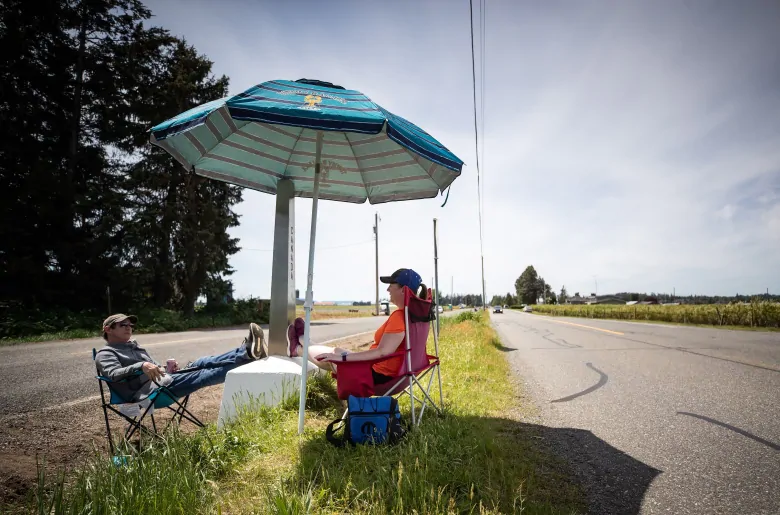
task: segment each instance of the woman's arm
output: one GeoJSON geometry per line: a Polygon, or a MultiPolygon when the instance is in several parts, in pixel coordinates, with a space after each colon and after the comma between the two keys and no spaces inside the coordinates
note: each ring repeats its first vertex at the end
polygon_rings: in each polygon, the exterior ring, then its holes
{"type": "MultiPolygon", "coordinates": [[[[348,354],[346,361],[368,361],[378,359],[394,353],[403,341],[406,333],[385,333],[381,339],[377,348],[348,354]]],[[[315,358],[319,361],[332,361],[337,363],[342,361],[342,355],[334,353],[321,354],[315,358]]]]}

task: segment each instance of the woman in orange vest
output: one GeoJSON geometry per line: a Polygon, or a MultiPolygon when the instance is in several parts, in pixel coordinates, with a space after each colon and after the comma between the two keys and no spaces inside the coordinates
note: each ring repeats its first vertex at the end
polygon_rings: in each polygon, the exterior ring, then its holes
{"type": "MultiPolygon", "coordinates": [[[[396,309],[375,333],[374,341],[369,350],[354,352],[345,349],[329,347],[324,345],[309,345],[309,360],[324,370],[335,372],[340,361],[371,361],[404,350],[405,328],[404,313],[403,309],[396,309]]],[[[427,288],[422,282],[420,275],[411,269],[401,268],[390,275],[380,277],[380,281],[388,285],[387,289],[391,302],[397,306],[404,306],[403,286],[407,286],[421,298],[427,299],[427,288]]],[[[381,384],[393,380],[403,363],[403,356],[397,356],[372,365],[372,372],[375,384],[381,384]]],[[[288,329],[288,356],[298,356],[304,351],[300,341],[303,336],[303,320],[299,317],[288,329]]]]}

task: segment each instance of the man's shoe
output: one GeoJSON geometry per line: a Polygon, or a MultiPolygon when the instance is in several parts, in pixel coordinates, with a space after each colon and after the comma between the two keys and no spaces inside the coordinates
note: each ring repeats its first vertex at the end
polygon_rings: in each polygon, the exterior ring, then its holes
{"type": "Polygon", "coordinates": [[[297,357],[297,349],[298,345],[301,345],[300,338],[303,336],[305,328],[305,322],[301,317],[295,319],[294,323],[287,327],[287,355],[290,357],[297,357]]]}
{"type": "Polygon", "coordinates": [[[249,327],[249,334],[245,340],[245,347],[249,356],[254,359],[260,359],[267,356],[267,346],[262,329],[256,323],[251,323],[249,327]]]}

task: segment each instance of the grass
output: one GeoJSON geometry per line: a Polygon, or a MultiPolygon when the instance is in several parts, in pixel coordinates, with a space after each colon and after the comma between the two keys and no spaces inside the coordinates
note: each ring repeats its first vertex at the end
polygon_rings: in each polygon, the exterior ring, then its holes
{"type": "MultiPolygon", "coordinates": [[[[761,332],[780,332],[780,328],[770,327],[723,325],[701,324],[694,323],[672,322],[652,320],[641,320],[601,317],[601,319],[643,324],[657,324],[675,326],[704,328],[730,330],[761,332]]],[[[535,311],[530,314],[541,316],[550,317],[563,316],[549,313],[535,311]]],[[[568,314],[564,316],[576,317],[577,316],[568,314]]]]}
{"type": "MultiPolygon", "coordinates": [[[[297,434],[297,396],[274,408],[258,406],[246,410],[224,431],[217,432],[212,426],[190,437],[176,433],[130,460],[127,467],[116,467],[97,454],[65,480],[42,481],[34,503],[37,513],[157,513],[306,514],[346,513],[361,514],[412,513],[452,514],[457,513],[491,514],[506,513],[549,514],[583,512],[582,494],[564,474],[565,467],[539,446],[538,427],[518,421],[512,413],[533,412],[533,406],[521,403],[512,387],[509,367],[486,314],[468,312],[442,320],[441,352],[446,409],[443,417],[427,411],[423,423],[396,446],[335,448],[323,438],[326,424],[341,414],[333,380],[324,375],[311,379],[307,407],[307,431],[301,439],[297,434]]],[[[402,412],[408,421],[408,405],[402,401],[402,412]]]]}
{"type": "MultiPolygon", "coordinates": [[[[322,320],[338,318],[367,317],[374,316],[375,310],[375,306],[353,306],[331,305],[315,305],[312,311],[312,320],[322,320]]],[[[296,306],[296,316],[304,317],[304,311],[303,306],[296,306]]]]}
{"type": "MultiPolygon", "coordinates": [[[[155,320],[140,316],[141,323],[136,326],[135,334],[162,333],[167,332],[209,328],[229,327],[246,323],[252,321],[267,322],[267,312],[261,315],[249,314],[245,321],[236,322],[235,318],[219,316],[200,315],[191,319],[186,319],[175,313],[169,315],[165,321],[159,322],[155,320]],[[144,320],[152,320],[144,324],[144,320]]],[[[95,338],[100,336],[99,331],[94,329],[74,328],[57,331],[48,331],[30,335],[0,338],[0,346],[84,338],[95,338]]],[[[342,318],[363,317],[373,316],[374,306],[316,306],[311,315],[313,320],[322,320],[342,318]],[[357,313],[349,311],[357,309],[357,313]]],[[[303,317],[304,313],[302,306],[296,306],[296,315],[303,317]]],[[[99,324],[102,319],[96,316],[94,320],[95,324],[99,324]]]]}
{"type": "Polygon", "coordinates": [[[676,306],[654,305],[629,306],[623,305],[533,305],[533,314],[616,320],[634,322],[646,322],[703,327],[715,327],[726,329],[773,331],[780,331],[780,303],[759,301],[748,304],[701,305],[682,305],[676,306]]]}
{"type": "MultiPolygon", "coordinates": [[[[106,314],[93,311],[72,312],[65,308],[57,310],[44,311],[33,309],[15,313],[3,312],[0,318],[0,346],[56,340],[97,337],[101,334],[99,327],[106,314]]],[[[192,316],[185,316],[182,312],[160,308],[142,308],[139,312],[133,309],[125,311],[138,316],[140,324],[136,326],[135,334],[172,332],[196,329],[229,327],[254,322],[263,323],[268,321],[268,302],[252,298],[236,300],[232,303],[212,308],[197,308],[192,316]]]]}

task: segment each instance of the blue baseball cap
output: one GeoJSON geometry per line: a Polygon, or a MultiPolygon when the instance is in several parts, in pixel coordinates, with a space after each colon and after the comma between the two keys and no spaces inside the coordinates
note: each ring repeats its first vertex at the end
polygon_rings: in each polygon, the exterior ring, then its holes
{"type": "Polygon", "coordinates": [[[422,282],[421,276],[413,270],[411,269],[402,268],[397,270],[389,276],[381,276],[380,281],[387,284],[396,283],[402,286],[407,286],[416,294],[417,290],[422,282]]]}

